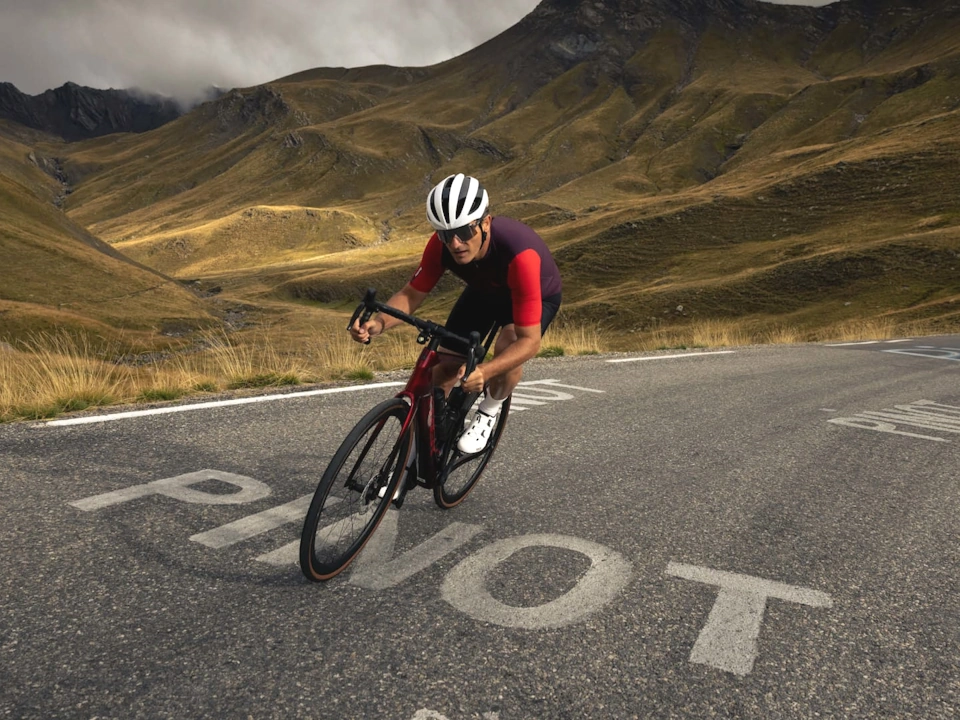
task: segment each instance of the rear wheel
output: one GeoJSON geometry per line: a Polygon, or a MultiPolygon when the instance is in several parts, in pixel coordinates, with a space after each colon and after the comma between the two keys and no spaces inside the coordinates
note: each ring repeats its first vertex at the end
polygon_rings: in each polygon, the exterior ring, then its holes
{"type": "Polygon", "coordinates": [[[360,420],[338,449],[323,475],[307,513],[301,536],[300,551],[300,564],[303,574],[312,581],[328,580],[341,572],[355,558],[378,525],[387,509],[403,473],[410,446],[410,432],[402,431],[411,409],[404,399],[394,398],[378,405],[360,420]]]}
{"type": "MultiPolygon", "coordinates": [[[[438,474],[439,484],[434,489],[434,499],[438,506],[448,509],[458,505],[474,487],[491,458],[503,432],[510,406],[510,396],[502,405],[489,441],[484,449],[475,454],[463,454],[457,448],[458,438],[466,429],[462,422],[450,443],[450,448],[444,455],[445,461],[438,474]]],[[[472,419],[474,413],[470,411],[464,416],[472,419]]]]}

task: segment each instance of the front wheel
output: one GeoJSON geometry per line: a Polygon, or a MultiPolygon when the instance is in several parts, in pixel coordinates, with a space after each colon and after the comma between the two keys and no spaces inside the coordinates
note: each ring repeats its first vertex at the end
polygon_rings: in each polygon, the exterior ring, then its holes
{"type": "Polygon", "coordinates": [[[364,416],[343,441],[321,478],[307,514],[301,535],[300,550],[300,564],[303,574],[311,581],[328,580],[346,568],[359,553],[380,522],[389,505],[403,473],[410,447],[410,432],[404,430],[411,406],[400,397],[379,404],[364,416]]]}
{"type": "MultiPolygon", "coordinates": [[[[455,444],[466,427],[460,428],[451,442],[451,448],[446,455],[446,460],[439,472],[439,483],[434,489],[434,500],[440,508],[449,509],[459,504],[474,487],[494,453],[504,429],[510,407],[510,396],[502,405],[490,438],[485,448],[478,453],[462,454],[455,444]]],[[[467,415],[472,418],[472,412],[467,415]]]]}

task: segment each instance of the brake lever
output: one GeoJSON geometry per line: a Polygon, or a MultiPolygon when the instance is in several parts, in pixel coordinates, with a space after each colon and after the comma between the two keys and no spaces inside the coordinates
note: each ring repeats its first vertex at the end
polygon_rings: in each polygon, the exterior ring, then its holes
{"type": "MultiPolygon", "coordinates": [[[[371,288],[366,291],[363,301],[355,310],[347,327],[348,331],[352,329],[359,318],[359,327],[369,321],[373,314],[376,310],[375,306],[376,290],[371,288]]],[[[368,337],[364,344],[370,344],[371,339],[368,337]]]]}
{"type": "Polygon", "coordinates": [[[483,359],[485,352],[483,348],[480,333],[473,330],[470,334],[470,347],[467,360],[464,378],[469,377],[483,359]]]}

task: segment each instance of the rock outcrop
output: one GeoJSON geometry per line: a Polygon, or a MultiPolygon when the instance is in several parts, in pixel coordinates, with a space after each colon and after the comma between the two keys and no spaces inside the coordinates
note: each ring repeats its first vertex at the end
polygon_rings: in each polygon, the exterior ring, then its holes
{"type": "Polygon", "coordinates": [[[154,129],[177,118],[184,110],[172,99],[154,95],[143,95],[127,90],[98,90],[70,83],[34,96],[23,94],[12,83],[0,83],[0,117],[32,128],[59,136],[68,141],[75,141],[120,132],[143,132],[154,129]]]}

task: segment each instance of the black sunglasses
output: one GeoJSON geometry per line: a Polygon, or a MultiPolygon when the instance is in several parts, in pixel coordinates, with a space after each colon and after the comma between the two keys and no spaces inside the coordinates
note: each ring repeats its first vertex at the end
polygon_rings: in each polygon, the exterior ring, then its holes
{"type": "Polygon", "coordinates": [[[473,237],[477,228],[482,221],[481,219],[465,226],[449,230],[438,230],[437,232],[440,240],[446,245],[451,244],[455,236],[463,243],[468,243],[473,237]]]}

